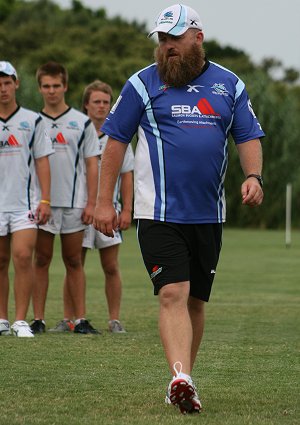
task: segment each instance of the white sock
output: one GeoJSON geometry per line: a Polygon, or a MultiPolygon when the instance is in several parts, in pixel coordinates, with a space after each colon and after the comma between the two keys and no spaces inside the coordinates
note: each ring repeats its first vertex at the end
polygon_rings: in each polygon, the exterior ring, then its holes
{"type": "Polygon", "coordinates": [[[184,379],[188,381],[188,380],[192,380],[191,379],[190,375],[185,374],[185,373],[182,372],[178,374],[176,378],[177,378],[179,377],[184,379]]]}

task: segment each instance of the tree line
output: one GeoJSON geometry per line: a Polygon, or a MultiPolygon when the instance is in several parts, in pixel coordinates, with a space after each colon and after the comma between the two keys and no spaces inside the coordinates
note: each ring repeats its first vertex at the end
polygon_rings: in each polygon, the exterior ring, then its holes
{"type": "MultiPolygon", "coordinates": [[[[118,16],[109,19],[104,8],[93,10],[85,6],[78,0],[73,0],[70,9],[63,9],[51,0],[0,0],[0,46],[1,60],[8,60],[15,66],[20,76],[21,84],[18,95],[19,102],[26,107],[36,110],[40,109],[42,104],[35,79],[35,73],[38,66],[50,60],[61,62],[67,67],[70,78],[67,100],[73,107],[81,108],[81,98],[84,87],[95,79],[103,80],[113,86],[115,99],[126,80],[139,69],[153,62],[154,41],[147,38],[146,24],[134,21],[129,22],[118,16]]],[[[300,227],[300,169],[299,165],[300,151],[300,91],[298,70],[290,68],[284,69],[281,63],[273,58],[266,58],[259,64],[255,64],[244,51],[228,46],[222,46],[215,40],[209,40],[204,43],[207,57],[232,70],[245,82],[255,111],[267,136],[262,140],[264,155],[264,183],[265,199],[263,205],[259,208],[251,210],[241,205],[240,188],[243,177],[234,143],[231,141],[229,149],[229,164],[226,181],[227,206],[228,212],[227,222],[229,226],[272,228],[282,228],[285,223],[285,190],[287,182],[293,184],[293,213],[292,222],[294,227],[300,227]],[[280,68],[282,79],[274,79],[273,71],[280,68]]]]}

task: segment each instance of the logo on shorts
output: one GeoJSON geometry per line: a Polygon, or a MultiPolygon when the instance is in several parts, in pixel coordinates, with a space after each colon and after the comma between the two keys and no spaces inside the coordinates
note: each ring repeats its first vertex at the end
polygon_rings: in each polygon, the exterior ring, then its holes
{"type": "Polygon", "coordinates": [[[158,274],[162,272],[162,267],[160,267],[157,265],[155,265],[152,269],[152,273],[150,274],[150,278],[152,279],[158,275],[158,274]]]}
{"type": "Polygon", "coordinates": [[[35,221],[35,217],[32,211],[29,211],[28,214],[28,218],[30,222],[34,222],[35,221]]]}

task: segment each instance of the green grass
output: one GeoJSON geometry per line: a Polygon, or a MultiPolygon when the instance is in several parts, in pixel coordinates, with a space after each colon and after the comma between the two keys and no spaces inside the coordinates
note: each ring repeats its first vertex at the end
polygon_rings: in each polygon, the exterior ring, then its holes
{"type": "MultiPolygon", "coordinates": [[[[44,334],[29,340],[6,337],[0,339],[1,370],[0,375],[0,425],[7,425],[58,425],[141,424],[146,425],[200,423],[207,425],[244,425],[299,424],[299,296],[300,232],[294,232],[292,248],[285,249],[283,232],[263,231],[225,230],[223,248],[210,302],[207,306],[206,330],[193,375],[201,394],[204,410],[201,415],[183,416],[172,406],[164,406],[165,389],[170,379],[157,331],[157,298],[152,295],[152,285],[144,270],[133,228],[125,234],[125,241],[121,250],[121,262],[124,285],[123,290],[122,319],[128,331],[126,335],[110,335],[107,331],[107,311],[103,287],[103,278],[97,252],[88,253],[86,269],[88,283],[87,294],[88,317],[94,326],[103,329],[103,334],[99,336],[63,335],[44,334]]],[[[51,269],[51,282],[47,305],[47,325],[51,328],[62,316],[62,281],[64,273],[57,240],[55,255],[51,269]]],[[[13,320],[13,301],[10,297],[10,316],[13,320]]],[[[33,316],[30,310],[28,320],[33,316]]]]}

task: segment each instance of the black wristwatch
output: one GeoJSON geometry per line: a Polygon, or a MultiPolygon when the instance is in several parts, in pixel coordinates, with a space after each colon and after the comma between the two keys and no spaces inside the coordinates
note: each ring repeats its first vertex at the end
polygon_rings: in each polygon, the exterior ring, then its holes
{"type": "Polygon", "coordinates": [[[247,179],[251,177],[253,177],[257,179],[261,187],[263,187],[263,180],[261,175],[255,174],[250,174],[245,178],[247,179]]]}

